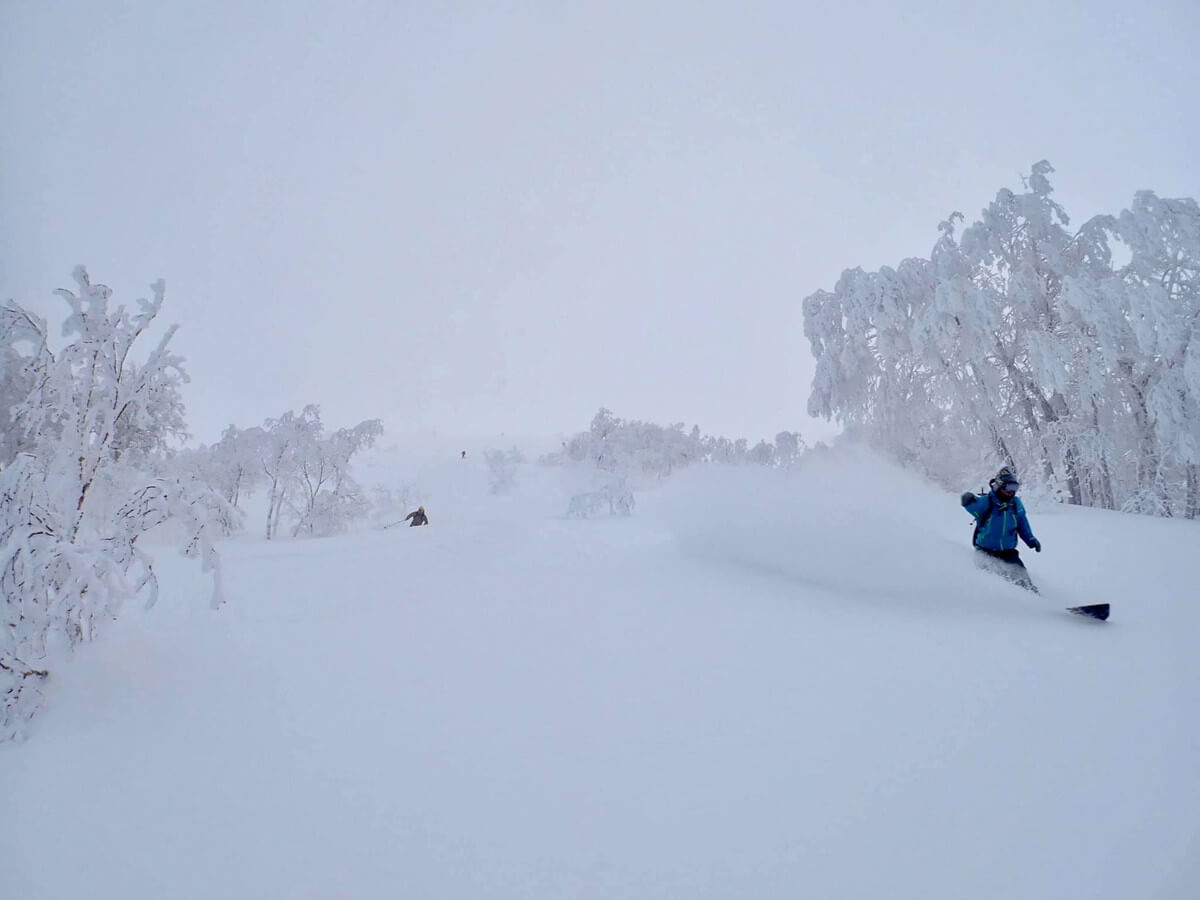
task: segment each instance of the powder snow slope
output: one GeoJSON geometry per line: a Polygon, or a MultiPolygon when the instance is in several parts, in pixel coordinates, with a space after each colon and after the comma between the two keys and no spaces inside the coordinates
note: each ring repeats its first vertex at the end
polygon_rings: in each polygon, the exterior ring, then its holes
{"type": "Polygon", "coordinates": [[[701,468],[643,494],[632,519],[566,520],[558,472],[523,466],[514,495],[491,497],[481,462],[460,459],[425,472],[430,525],[306,542],[231,541],[223,549],[230,606],[215,614],[205,608],[205,582],[185,560],[164,559],[164,597],[151,613],[133,612],[60,671],[27,744],[0,748],[0,894],[3,898],[797,898],[1189,898],[1200,896],[1200,719],[1196,714],[1200,524],[1034,505],[1030,518],[1047,551],[1027,556],[1045,595],[1033,597],[972,568],[969,524],[956,499],[874,459],[829,454],[788,473],[701,468]],[[1106,625],[1065,614],[1062,606],[1108,600],[1115,609],[1106,625]]]}

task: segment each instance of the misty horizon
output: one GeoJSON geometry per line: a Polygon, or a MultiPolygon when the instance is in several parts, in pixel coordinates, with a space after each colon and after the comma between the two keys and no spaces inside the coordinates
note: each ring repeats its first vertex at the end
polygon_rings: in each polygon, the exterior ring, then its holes
{"type": "Polygon", "coordinates": [[[1057,198],[1078,221],[1119,210],[1143,187],[1165,196],[1196,196],[1197,115],[1181,99],[1200,71],[1187,43],[1200,29],[1200,12],[1185,4],[1028,4],[946,11],[930,3],[899,10],[884,2],[816,13],[788,4],[693,8],[618,6],[411,9],[376,3],[310,3],[127,4],[119,9],[67,2],[8,4],[0,15],[0,103],[10,138],[0,158],[0,292],[57,322],[63,312],[52,295],[79,262],[129,306],[160,276],[168,283],[162,321],[182,325],[172,347],[188,360],[187,419],[199,443],[313,402],[337,425],[381,417],[391,432],[571,434],[603,406],[626,418],[699,425],[703,432],[753,440],[788,429],[819,440],[838,429],[805,413],[814,364],[803,332],[801,299],[853,267],[876,268],[930,252],[939,222],[958,209],[969,219],[1043,157],[1056,167],[1057,198]]]}

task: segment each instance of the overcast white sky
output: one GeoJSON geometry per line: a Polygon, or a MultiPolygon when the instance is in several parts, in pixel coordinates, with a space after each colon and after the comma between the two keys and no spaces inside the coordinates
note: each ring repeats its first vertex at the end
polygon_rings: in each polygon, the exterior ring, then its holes
{"type": "Polygon", "coordinates": [[[315,401],[332,427],[380,416],[392,432],[541,433],[581,430],[601,404],[623,417],[699,424],[705,432],[756,438],[789,428],[816,437],[830,432],[804,414],[813,364],[802,332],[801,299],[855,265],[873,269],[930,251],[939,221],[956,208],[971,216],[1042,157],[1055,164],[1058,196],[1076,220],[1119,209],[1142,187],[1170,196],[1200,196],[1200,5],[1192,0],[1040,2],[406,3],[377,0],[105,0],[0,0],[0,294],[60,317],[51,295],[78,261],[130,303],[158,276],[167,279],[166,320],[182,324],[176,345],[194,378],[186,396],[196,438],[208,443],[229,423],[245,426],[315,401]]]}

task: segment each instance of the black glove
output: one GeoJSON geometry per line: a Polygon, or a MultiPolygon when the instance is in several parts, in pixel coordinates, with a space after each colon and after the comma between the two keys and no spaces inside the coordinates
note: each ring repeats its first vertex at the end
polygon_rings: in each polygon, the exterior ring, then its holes
{"type": "Polygon", "coordinates": [[[1029,545],[1034,551],[1040,553],[1042,549],[1041,541],[1034,539],[1029,545]]]}
{"type": "Polygon", "coordinates": [[[978,498],[974,493],[966,492],[961,495],[961,503],[964,507],[975,502],[978,498]]]}

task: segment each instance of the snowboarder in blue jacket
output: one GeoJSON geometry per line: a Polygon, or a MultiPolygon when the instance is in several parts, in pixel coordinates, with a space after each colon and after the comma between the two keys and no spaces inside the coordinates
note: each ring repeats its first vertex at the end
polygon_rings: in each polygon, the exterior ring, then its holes
{"type": "Polygon", "coordinates": [[[961,498],[962,505],[976,520],[973,544],[978,553],[977,561],[980,566],[996,572],[1025,588],[1036,591],[1017,550],[1018,535],[1033,551],[1041,552],[1041,543],[1032,532],[1023,503],[1016,495],[1019,488],[1019,479],[1010,468],[1004,466],[990,482],[988,494],[964,493],[961,498]]]}

